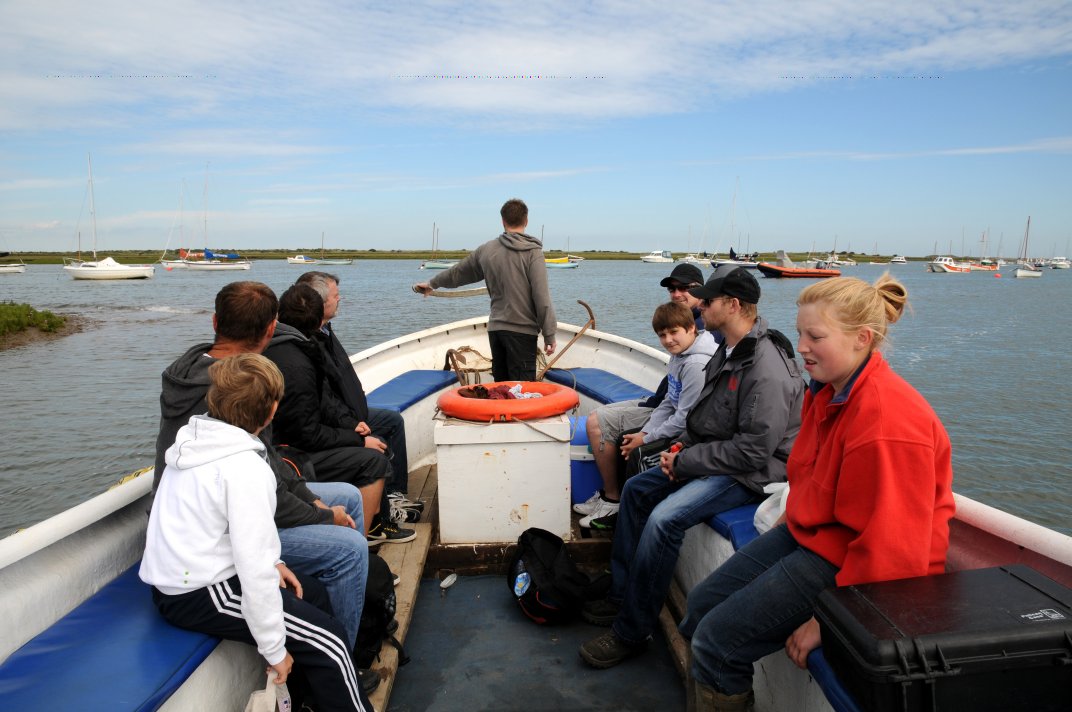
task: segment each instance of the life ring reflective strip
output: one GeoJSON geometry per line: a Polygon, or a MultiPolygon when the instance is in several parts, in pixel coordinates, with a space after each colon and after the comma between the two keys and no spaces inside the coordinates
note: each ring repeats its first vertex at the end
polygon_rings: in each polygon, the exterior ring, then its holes
{"type": "MultiPolygon", "coordinates": [[[[454,388],[441,394],[438,400],[438,409],[449,416],[460,419],[481,422],[537,419],[565,413],[579,404],[579,396],[574,389],[548,382],[526,382],[521,382],[523,392],[536,392],[541,394],[541,398],[515,399],[480,399],[463,397],[460,393],[462,387],[454,388]]],[[[480,384],[490,389],[499,385],[512,386],[519,382],[494,382],[480,384]]]]}

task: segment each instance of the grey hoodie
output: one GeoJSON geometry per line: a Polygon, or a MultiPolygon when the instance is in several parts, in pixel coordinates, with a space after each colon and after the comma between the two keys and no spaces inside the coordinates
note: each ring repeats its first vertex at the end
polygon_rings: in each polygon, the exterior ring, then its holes
{"type": "MultiPolygon", "coordinates": [[[[190,421],[191,417],[207,413],[206,397],[210,382],[208,368],[216,359],[206,355],[214,344],[204,343],[192,347],[162,373],[162,391],[160,397],[161,418],[157,441],[153,491],[157,490],[165,469],[165,453],[175,442],[178,431],[190,421]]],[[[312,524],[333,524],[333,513],[329,510],[320,508],[313,504],[317,498],[295,474],[293,469],[282,460],[271,444],[271,425],[261,433],[260,438],[266,447],[268,461],[276,477],[276,526],[283,528],[312,524]]]]}
{"type": "Polygon", "coordinates": [[[705,369],[718,347],[712,334],[706,331],[700,331],[691,346],[680,354],[672,355],[668,365],[668,387],[666,396],[651,414],[643,429],[645,435],[643,439],[646,444],[664,438],[673,438],[685,431],[687,415],[696,403],[705,385],[705,369]]]}
{"type": "Polygon", "coordinates": [[[532,335],[543,334],[545,343],[554,344],[557,322],[548,289],[547,271],[541,244],[538,239],[523,233],[505,232],[498,237],[483,244],[457,264],[432,279],[429,283],[433,288],[461,286],[485,280],[491,301],[488,329],[517,332],[532,335]]]}

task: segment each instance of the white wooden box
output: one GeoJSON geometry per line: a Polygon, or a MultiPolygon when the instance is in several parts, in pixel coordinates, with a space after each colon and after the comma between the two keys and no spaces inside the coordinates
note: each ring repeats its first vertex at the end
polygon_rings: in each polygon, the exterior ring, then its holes
{"type": "Polygon", "coordinates": [[[515,542],[522,532],[529,527],[543,528],[566,539],[570,539],[570,423],[565,415],[538,420],[490,424],[451,420],[436,423],[434,433],[438,462],[438,493],[440,539],[442,543],[488,543],[515,542]]]}

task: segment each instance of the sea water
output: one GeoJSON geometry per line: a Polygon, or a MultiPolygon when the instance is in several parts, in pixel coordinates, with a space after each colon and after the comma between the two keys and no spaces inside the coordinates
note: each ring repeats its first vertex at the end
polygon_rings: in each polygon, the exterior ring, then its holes
{"type": "MultiPolygon", "coordinates": [[[[29,266],[22,275],[0,275],[0,301],[26,302],[35,307],[91,320],[84,332],[0,352],[3,411],[0,415],[0,536],[32,524],[98,494],[127,473],[153,463],[158,420],[161,371],[192,344],[212,340],[213,297],[226,282],[242,279],[261,280],[281,294],[307,267],[279,261],[257,261],[249,272],[191,272],[158,268],[154,280],[74,281],[57,266],[29,266]]],[[[944,422],[952,441],[956,491],[1064,533],[1072,533],[1072,505],[1067,476],[1072,456],[1070,440],[1072,271],[1046,270],[1041,279],[1016,280],[1007,266],[999,279],[991,273],[929,274],[922,262],[888,268],[909,288],[911,310],[893,328],[886,354],[893,367],[925,396],[944,422]]],[[[352,265],[328,268],[341,278],[342,303],[334,326],[350,352],[421,329],[487,313],[487,298],[425,299],[411,292],[411,284],[431,278],[437,272],[419,270],[417,261],[359,260],[352,265]]],[[[660,348],[649,322],[654,308],[668,296],[658,283],[673,266],[636,261],[585,261],[578,269],[547,272],[558,320],[580,325],[589,318],[579,299],[592,307],[598,328],[660,348]]],[[[812,280],[761,279],[760,313],[795,342],[795,295],[812,280]]],[[[874,281],[887,266],[844,267],[843,274],[874,281]]]]}

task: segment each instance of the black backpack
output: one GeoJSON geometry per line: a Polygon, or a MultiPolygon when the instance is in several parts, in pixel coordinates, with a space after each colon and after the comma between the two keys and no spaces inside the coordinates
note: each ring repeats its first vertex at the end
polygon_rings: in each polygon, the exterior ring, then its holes
{"type": "Polygon", "coordinates": [[[566,622],[579,613],[584,602],[602,596],[609,585],[609,576],[591,582],[586,574],[577,569],[562,539],[548,531],[538,528],[529,528],[522,533],[508,569],[507,583],[525,615],[539,624],[566,622]]]}
{"type": "Polygon", "coordinates": [[[386,562],[376,554],[370,553],[364,604],[354,652],[355,662],[358,668],[369,668],[379,657],[380,650],[384,642],[388,642],[398,650],[399,666],[404,665],[410,661],[402,645],[394,635],[398,625],[395,619],[396,605],[396,598],[394,590],[394,576],[386,562]]]}

